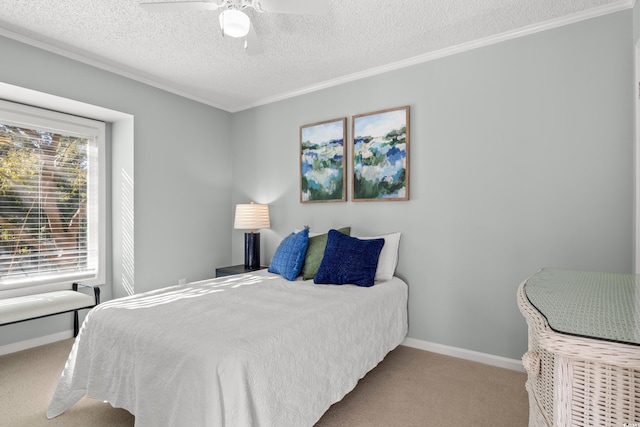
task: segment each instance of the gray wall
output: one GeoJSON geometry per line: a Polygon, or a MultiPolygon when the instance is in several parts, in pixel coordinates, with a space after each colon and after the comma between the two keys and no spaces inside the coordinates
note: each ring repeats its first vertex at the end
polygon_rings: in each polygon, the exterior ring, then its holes
{"type": "MultiPolygon", "coordinates": [[[[479,49],[242,112],[229,114],[1,37],[0,52],[15,59],[13,67],[0,67],[0,81],[132,114],[134,122],[121,123],[112,130],[115,135],[134,131],[133,139],[114,149],[113,194],[120,198],[119,167],[134,172],[135,292],[174,284],[181,278],[192,280],[213,276],[214,267],[242,261],[242,231],[232,231],[233,205],[251,200],[271,204],[272,230],[263,230],[263,262],[268,262],[281,239],[295,228],[306,224],[319,231],[349,224],[357,235],[403,231],[397,272],[410,286],[410,338],[518,359],[526,349],[526,326],[514,303],[517,284],[542,267],[632,272],[633,151],[633,22],[637,22],[637,8],[479,49]],[[411,105],[411,198],[410,202],[299,204],[299,125],[404,105],[411,105]]],[[[0,328],[0,346],[69,329],[69,319],[55,320],[0,328]]],[[[113,296],[122,295],[122,236],[113,237],[113,296]]],[[[120,207],[112,205],[114,234],[123,228],[120,207]]]]}
{"type": "Polygon", "coordinates": [[[639,2],[635,2],[632,10],[633,16],[632,21],[633,19],[633,38],[636,43],[640,38],[640,4],[637,3],[639,2]]]}
{"type": "MultiPolygon", "coordinates": [[[[463,53],[234,114],[231,119],[234,151],[234,204],[253,200],[271,204],[272,229],[263,231],[263,263],[269,261],[279,241],[296,227],[307,225],[318,231],[349,225],[355,235],[402,231],[398,275],[409,283],[409,337],[421,340],[517,359],[526,351],[527,330],[514,300],[519,283],[542,267],[632,272],[633,152],[633,40],[631,11],[624,11],[463,53]],[[329,119],[363,113],[407,104],[411,106],[411,201],[402,202],[299,204],[299,126],[329,119]]],[[[242,232],[235,231],[232,240],[234,262],[242,262],[242,232]]]]}
{"type": "Polygon", "coordinates": [[[637,237],[640,232],[639,219],[640,212],[638,210],[638,200],[640,176],[638,174],[638,169],[640,162],[638,159],[640,155],[637,151],[640,143],[638,143],[640,123],[638,117],[638,104],[640,101],[640,12],[640,4],[635,1],[632,13],[633,27],[634,55],[635,75],[632,92],[637,96],[633,104],[634,108],[633,112],[635,125],[634,131],[635,151],[635,160],[636,158],[634,182],[635,186],[634,199],[635,203],[634,208],[634,227],[633,231],[635,240],[633,253],[634,265],[634,274],[640,274],[640,249],[639,251],[640,242],[637,237]]]}
{"type": "MultiPolygon", "coordinates": [[[[222,111],[44,51],[0,36],[0,51],[4,58],[13,58],[12,66],[0,66],[0,82],[6,83],[126,113],[134,120],[124,120],[111,127],[113,160],[111,175],[113,182],[109,213],[113,211],[113,238],[109,242],[112,252],[108,258],[115,260],[108,275],[113,288],[105,286],[102,291],[107,298],[126,294],[122,281],[123,263],[131,260],[132,254],[123,252],[123,231],[133,231],[135,264],[134,289],[138,292],[178,283],[178,279],[197,280],[213,276],[216,266],[230,263],[231,183],[230,114],[222,111]],[[135,197],[133,207],[123,205],[123,170],[133,179],[135,197]],[[126,215],[134,212],[133,225],[126,223],[126,215]]],[[[0,328],[0,346],[68,330],[71,324],[70,314],[0,328]]]]}

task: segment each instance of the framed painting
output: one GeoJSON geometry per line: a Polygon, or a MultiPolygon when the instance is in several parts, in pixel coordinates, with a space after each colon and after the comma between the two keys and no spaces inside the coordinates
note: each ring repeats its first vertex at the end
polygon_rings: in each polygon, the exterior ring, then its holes
{"type": "Polygon", "coordinates": [[[346,176],[345,169],[346,147],[346,117],[300,126],[300,203],[326,202],[346,202],[346,176]]]}
{"type": "Polygon", "coordinates": [[[410,106],[404,106],[353,116],[352,120],[353,143],[352,148],[352,169],[353,173],[352,188],[352,201],[400,201],[409,200],[409,162],[410,122],[410,106]]]}

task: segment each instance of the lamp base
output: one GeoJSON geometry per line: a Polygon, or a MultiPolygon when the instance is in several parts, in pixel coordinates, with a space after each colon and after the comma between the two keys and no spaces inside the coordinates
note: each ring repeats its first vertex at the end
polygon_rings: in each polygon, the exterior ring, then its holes
{"type": "Polygon", "coordinates": [[[245,252],[244,265],[246,269],[251,269],[255,270],[260,268],[260,233],[255,233],[251,232],[249,233],[245,233],[245,252]]]}

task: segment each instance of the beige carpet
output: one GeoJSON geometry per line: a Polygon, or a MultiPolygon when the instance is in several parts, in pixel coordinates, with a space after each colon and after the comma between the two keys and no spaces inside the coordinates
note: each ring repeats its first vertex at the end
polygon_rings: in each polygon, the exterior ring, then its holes
{"type": "MultiPolygon", "coordinates": [[[[526,427],[528,420],[528,403],[524,385],[526,378],[525,374],[400,346],[389,354],[382,363],[360,381],[356,388],[341,401],[331,406],[315,427],[388,427],[392,426],[411,427],[457,427],[461,426],[488,427],[526,427]]],[[[74,427],[133,426],[135,418],[125,410],[112,408],[109,404],[86,398],[54,420],[46,420],[45,412],[73,342],[69,339],[44,346],[0,357],[0,427],[74,427]]]]}

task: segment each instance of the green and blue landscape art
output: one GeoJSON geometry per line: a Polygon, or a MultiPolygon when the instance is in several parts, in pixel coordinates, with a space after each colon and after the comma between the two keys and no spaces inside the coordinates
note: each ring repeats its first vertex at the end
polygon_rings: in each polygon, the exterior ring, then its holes
{"type": "Polygon", "coordinates": [[[328,201],[346,201],[344,167],[345,145],[344,146],[346,118],[320,123],[301,127],[301,202],[328,201]]]}
{"type": "Polygon", "coordinates": [[[365,115],[355,116],[353,122],[354,143],[353,148],[353,200],[374,200],[378,199],[395,200],[408,200],[408,172],[407,165],[408,143],[407,136],[408,114],[408,106],[403,108],[365,115]]]}

